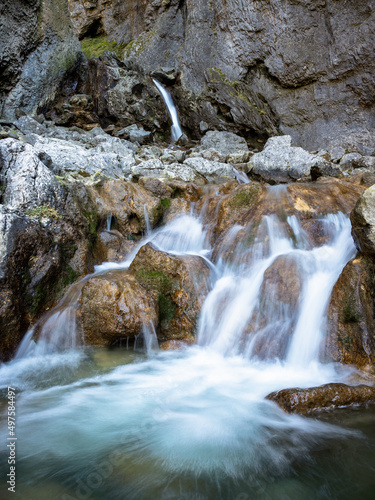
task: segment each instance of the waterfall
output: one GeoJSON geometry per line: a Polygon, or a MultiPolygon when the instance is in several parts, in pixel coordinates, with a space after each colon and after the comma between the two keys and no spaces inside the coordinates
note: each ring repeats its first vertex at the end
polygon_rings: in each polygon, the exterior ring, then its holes
{"type": "Polygon", "coordinates": [[[107,215],[106,226],[106,230],[109,232],[111,229],[112,217],[112,213],[107,215]]]}
{"type": "Polygon", "coordinates": [[[151,228],[149,216],[147,208],[147,204],[144,204],[144,214],[145,222],[146,232],[146,236],[148,236],[150,234],[151,228]]]}
{"type": "MultiPolygon", "coordinates": [[[[153,231],[150,226],[146,204],[144,210],[146,225],[146,236],[127,257],[125,261],[119,263],[109,262],[95,267],[95,273],[86,276],[81,280],[70,287],[59,304],[40,319],[35,326],[29,329],[18,348],[15,359],[39,356],[76,348],[83,345],[83,335],[79,328],[77,320],[77,312],[80,305],[79,301],[84,284],[93,276],[115,269],[128,269],[135,256],[140,248],[150,242],[160,250],[177,255],[196,255],[208,260],[207,256],[210,252],[206,233],[200,220],[191,215],[183,215],[175,218],[168,225],[153,231]]],[[[156,335],[153,336],[154,326],[145,325],[143,335],[148,353],[155,350],[157,343],[156,335]]]]}
{"type": "Polygon", "coordinates": [[[177,142],[183,133],[179,121],[177,110],[175,106],[172,98],[168,91],[160,84],[157,80],[153,79],[154,83],[158,89],[164,101],[171,119],[172,121],[171,133],[173,142],[177,142]]]}
{"type": "MultiPolygon", "coordinates": [[[[146,235],[123,263],[106,263],[97,267],[94,274],[87,276],[77,284],[73,285],[59,305],[44,316],[26,335],[17,352],[17,358],[39,355],[74,348],[82,344],[82,336],[76,320],[80,294],[85,282],[91,277],[112,269],[127,269],[141,246],[151,242],[158,249],[176,255],[196,255],[206,260],[213,273],[214,283],[203,305],[200,315],[197,343],[226,356],[240,354],[249,359],[281,359],[292,365],[305,365],[318,360],[323,335],[326,310],[332,289],[346,263],[355,255],[355,247],[351,235],[350,220],[342,214],[330,215],[321,219],[325,242],[322,246],[314,246],[294,215],[282,221],[275,215],[264,216],[250,245],[238,244],[235,253],[235,260],[226,262],[225,255],[229,247],[233,245],[239,233],[245,241],[254,230],[250,224],[246,229],[238,225],[231,228],[223,241],[215,263],[211,261],[211,250],[202,220],[191,215],[179,216],[163,227],[152,231],[148,222],[147,209],[145,205],[146,235]],[[280,268],[285,269],[285,282],[275,283],[270,277],[280,274],[280,268]],[[293,279],[297,290],[291,290],[293,279]]],[[[153,328],[146,324],[143,336],[149,353],[155,346],[153,328]]],[[[282,190],[272,190],[273,196],[282,196],[282,190]]]]}
{"type": "Polygon", "coordinates": [[[250,181],[246,174],[242,171],[240,171],[233,167],[233,170],[237,180],[239,184],[244,184],[250,183],[250,181]]]}
{"type": "Polygon", "coordinates": [[[143,325],[143,333],[144,347],[147,354],[150,355],[153,353],[157,352],[159,349],[159,345],[154,325],[151,323],[148,325],[143,325]]]}
{"type": "MultiPolygon", "coordinates": [[[[82,288],[91,275],[72,285],[59,305],[38,322],[25,337],[14,360],[0,366],[0,387],[6,391],[9,386],[17,388],[17,436],[22,445],[18,452],[23,468],[22,480],[18,486],[22,498],[50,499],[52,490],[60,498],[81,498],[88,492],[94,498],[175,498],[262,499],[267,498],[314,498],[326,480],[324,473],[336,463],[347,463],[349,473],[354,463],[362,454],[355,451],[361,439],[355,432],[312,419],[288,414],[264,398],[271,392],[290,387],[311,387],[331,382],[346,381],[351,372],[318,362],[328,301],[333,286],[346,262],[355,254],[349,218],[341,214],[324,216],[319,221],[319,238],[314,242],[295,216],[266,215],[258,224],[233,225],[222,238],[219,249],[211,250],[202,212],[199,217],[186,215],[175,218],[165,226],[149,232],[123,263],[98,266],[94,275],[110,269],[127,268],[141,246],[150,242],[161,250],[177,255],[198,255],[209,263],[212,270],[212,285],[200,313],[198,344],[177,352],[160,351],[154,324],[144,324],[129,350],[128,339],[123,349],[81,348],[81,333],[75,322],[82,288]],[[139,348],[142,337],[145,355],[139,348]]],[[[364,470],[361,462],[348,479],[348,484],[364,470]]],[[[272,197],[283,196],[283,188],[270,190],[272,197]]],[[[6,416],[0,429],[8,436],[6,416]]],[[[369,477],[373,489],[373,470],[369,464],[369,477]]],[[[367,448],[361,459],[368,460],[367,448]]]]}
{"type": "Polygon", "coordinates": [[[198,336],[198,345],[207,346],[224,355],[232,355],[242,353],[245,357],[267,359],[278,358],[283,359],[292,365],[306,366],[310,363],[318,360],[320,346],[323,336],[325,316],[332,289],[346,263],[355,256],[356,251],[351,235],[350,221],[342,214],[325,216],[321,222],[324,229],[326,244],[314,248],[295,217],[287,217],[287,225],[274,216],[266,216],[260,226],[253,246],[243,249],[237,248],[237,264],[222,264],[216,283],[206,299],[201,312],[198,336]],[[279,273],[279,267],[295,272],[295,279],[301,286],[294,304],[287,297],[294,292],[288,288],[289,282],[281,282],[279,288],[284,291],[285,297],[281,297],[277,284],[265,278],[266,272],[279,273]]]}

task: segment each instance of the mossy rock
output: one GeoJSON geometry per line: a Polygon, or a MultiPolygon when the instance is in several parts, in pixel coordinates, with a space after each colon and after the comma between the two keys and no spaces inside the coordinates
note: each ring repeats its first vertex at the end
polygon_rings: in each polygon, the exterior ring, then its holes
{"type": "Polygon", "coordinates": [[[158,308],[158,319],[157,332],[160,339],[183,339],[195,334],[199,312],[209,288],[210,270],[202,258],[194,256],[175,256],[159,250],[149,243],[141,248],[129,268],[138,281],[150,294],[154,295],[158,308]]]}
{"type": "Polygon", "coordinates": [[[101,36],[103,37],[88,38],[84,38],[81,42],[81,48],[83,53],[87,59],[94,57],[99,57],[104,54],[105,51],[110,51],[115,52],[118,58],[122,59],[124,53],[125,45],[123,44],[119,44],[114,40],[110,41],[107,37],[101,36]]]}

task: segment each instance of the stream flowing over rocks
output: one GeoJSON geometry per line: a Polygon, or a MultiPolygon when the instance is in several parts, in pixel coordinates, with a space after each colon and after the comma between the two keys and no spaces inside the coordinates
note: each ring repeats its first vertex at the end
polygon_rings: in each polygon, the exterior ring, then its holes
{"type": "MultiPolygon", "coordinates": [[[[5,404],[10,389],[16,393],[19,496],[33,500],[90,498],[94,500],[193,499],[370,498],[373,491],[374,450],[375,352],[375,157],[374,2],[310,0],[299,1],[121,0],[17,0],[0,5],[0,400],[5,404]]],[[[6,441],[10,423],[0,418],[0,432],[6,441]]]]}

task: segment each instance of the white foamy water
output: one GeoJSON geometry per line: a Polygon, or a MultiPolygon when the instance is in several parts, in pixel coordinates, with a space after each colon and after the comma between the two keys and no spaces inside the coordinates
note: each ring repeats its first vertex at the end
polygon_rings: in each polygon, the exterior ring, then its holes
{"type": "MultiPolygon", "coordinates": [[[[252,254],[251,265],[244,264],[221,266],[221,275],[207,298],[201,311],[198,338],[198,344],[208,346],[225,355],[233,355],[242,353],[251,358],[256,355],[256,348],[262,341],[267,345],[270,341],[269,336],[281,343],[280,332],[290,333],[290,339],[285,339],[287,355],[280,351],[270,350],[268,358],[286,358],[287,362],[294,366],[298,365],[305,366],[318,360],[319,348],[323,339],[323,331],[325,315],[332,289],[347,262],[356,255],[356,250],[351,234],[350,220],[342,214],[325,216],[321,221],[326,235],[326,244],[313,248],[307,237],[295,217],[288,218],[288,228],[293,234],[287,234],[285,227],[275,216],[266,216],[261,227],[264,241],[255,241],[254,246],[243,251],[252,254]],[[298,278],[301,282],[301,290],[297,306],[293,310],[281,300],[275,297],[270,300],[267,294],[262,296],[265,272],[281,257],[286,257],[289,262],[295,263],[299,270],[298,278]],[[252,319],[262,315],[263,325],[251,332],[247,331],[252,319]]],[[[288,295],[287,283],[280,282],[284,290],[284,295],[288,295]]]]}
{"type": "MultiPolygon", "coordinates": [[[[87,488],[92,499],[213,498],[232,499],[245,492],[252,492],[250,498],[263,499],[263,486],[293,476],[295,464],[309,468],[315,450],[329,449],[331,441],[358,438],[355,433],[314,420],[285,414],[274,404],[264,399],[270,392],[288,387],[308,387],[345,380],[351,371],[319,363],[318,351],[323,338],[325,315],[331,290],[343,267],[355,252],[348,219],[341,214],[322,218],[324,241],[318,246],[313,245],[295,217],[281,223],[274,215],[266,217],[260,227],[258,236],[250,246],[237,246],[238,258],[228,264],[224,255],[244,228],[236,225],[229,231],[217,264],[212,263],[214,282],[201,311],[197,345],[180,352],[160,352],[153,325],[145,325],[143,334],[146,358],[142,351],[107,351],[80,347],[72,351],[68,331],[53,322],[78,300],[79,288],[67,309],[61,306],[47,317],[39,344],[32,341],[32,332],[19,349],[17,359],[0,367],[0,387],[17,386],[17,430],[22,446],[18,459],[25,472],[27,498],[43,498],[38,487],[53,478],[62,488],[59,498],[81,498],[87,488]],[[296,304],[286,303],[266,277],[277,262],[285,258],[295,264],[299,278],[300,293],[296,304]],[[98,486],[90,486],[87,477],[110,463],[111,471],[98,486]],[[28,495],[35,487],[36,497],[28,495]],[[69,350],[56,353],[62,346],[69,350]]],[[[121,266],[128,267],[138,249],[149,241],[161,250],[175,254],[197,255],[210,260],[211,252],[202,220],[186,215],[175,219],[165,227],[150,232],[121,266]]],[[[314,488],[305,492],[306,498],[313,498],[314,488]]],[[[96,272],[105,273],[105,266],[99,266],[96,272]]],[[[6,435],[6,421],[0,429],[6,435]]]]}
{"type": "Polygon", "coordinates": [[[177,110],[170,94],[157,80],[153,79],[154,83],[158,89],[163,99],[168,111],[172,121],[171,133],[172,137],[172,141],[175,142],[182,136],[182,130],[179,121],[177,110]]]}

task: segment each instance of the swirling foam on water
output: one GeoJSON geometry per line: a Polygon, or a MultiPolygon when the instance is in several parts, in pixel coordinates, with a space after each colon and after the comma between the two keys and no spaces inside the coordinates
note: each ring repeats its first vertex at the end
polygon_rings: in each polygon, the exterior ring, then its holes
{"type": "MultiPolygon", "coordinates": [[[[310,266],[305,292],[307,302],[315,294],[316,286],[309,285],[313,276],[317,276],[319,286],[324,286],[326,297],[318,302],[316,310],[320,315],[317,331],[308,333],[321,336],[320,327],[334,279],[353,252],[349,221],[342,216],[328,218],[330,243],[314,250],[305,245],[303,233],[294,218],[288,222],[295,236],[288,239],[274,221],[268,220],[269,248],[256,251],[257,258],[245,273],[243,266],[227,265],[221,260],[216,268],[216,280],[203,308],[199,336],[200,345],[181,352],[155,352],[148,360],[141,354],[123,353],[123,365],[114,368],[101,366],[100,350],[84,349],[57,354],[20,358],[0,368],[1,386],[16,385],[19,390],[17,397],[17,431],[20,443],[19,460],[31,489],[53,475],[71,491],[101,459],[108,461],[114,449],[120,458],[112,473],[116,479],[116,494],[110,495],[106,486],[92,490],[92,498],[152,499],[157,488],[161,498],[176,498],[179,486],[172,486],[176,480],[190,477],[187,498],[233,498],[239,480],[250,489],[262,478],[267,481],[289,475],[295,463],[309,463],[311,452],[317,445],[327,447],[330,440],[354,437],[351,432],[310,419],[285,414],[274,404],[263,399],[269,392],[287,387],[307,387],[342,380],[334,365],[319,364],[316,354],[303,364],[294,361],[294,335],[288,357],[282,361],[277,357],[262,362],[254,356],[249,345],[239,349],[246,324],[256,304],[264,271],[280,254],[307,255],[310,266]],[[209,494],[200,497],[198,482],[202,477],[209,494]],[[222,493],[229,481],[232,486],[229,493],[222,493]]],[[[208,257],[211,252],[200,220],[184,215],[167,226],[149,234],[141,244],[151,241],[160,249],[178,254],[187,253],[208,257]]],[[[145,338],[153,349],[155,339],[151,329],[145,338]]],[[[2,423],[2,434],[6,434],[6,423],[2,423]]],[[[303,335],[296,342],[305,342],[303,335]]],[[[101,266],[96,272],[105,272],[101,266]]]]}

